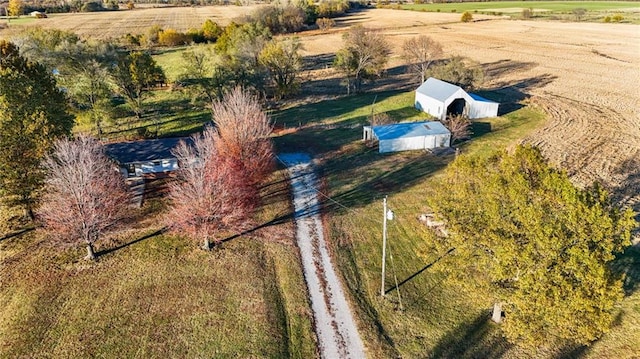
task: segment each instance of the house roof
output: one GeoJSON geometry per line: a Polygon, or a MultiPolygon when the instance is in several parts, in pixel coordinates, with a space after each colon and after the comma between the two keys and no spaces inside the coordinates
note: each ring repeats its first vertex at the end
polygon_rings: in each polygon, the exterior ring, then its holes
{"type": "Polygon", "coordinates": [[[105,149],[107,155],[121,164],[153,161],[169,159],[174,159],[175,157],[171,152],[178,144],[182,139],[191,144],[191,138],[187,137],[178,137],[174,138],[165,138],[146,140],[122,142],[105,144],[105,149]]]}
{"type": "Polygon", "coordinates": [[[444,81],[431,77],[430,77],[415,91],[420,93],[443,102],[451,96],[461,89],[460,87],[444,81]]]}
{"type": "Polygon", "coordinates": [[[450,131],[441,123],[437,121],[426,121],[422,122],[416,122],[392,124],[389,125],[373,126],[372,130],[375,136],[379,140],[388,140],[401,138],[420,137],[433,135],[450,134],[450,131]]]}

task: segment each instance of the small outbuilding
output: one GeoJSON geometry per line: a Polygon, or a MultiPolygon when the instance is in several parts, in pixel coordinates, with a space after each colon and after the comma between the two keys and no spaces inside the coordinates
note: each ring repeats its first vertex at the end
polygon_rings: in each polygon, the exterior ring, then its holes
{"type": "Polygon", "coordinates": [[[415,107],[420,110],[433,116],[442,121],[449,115],[465,115],[472,119],[491,117],[496,117],[498,113],[499,104],[475,94],[468,93],[460,87],[444,81],[431,77],[424,82],[416,91],[415,98],[415,107]]]}
{"type": "Polygon", "coordinates": [[[172,150],[177,147],[181,139],[190,143],[191,138],[163,138],[157,139],[121,142],[105,144],[106,154],[119,164],[121,172],[127,177],[140,177],[146,174],[154,174],[171,172],[178,169],[178,162],[176,157],[172,154],[172,150]]]}
{"type": "Polygon", "coordinates": [[[46,18],[48,17],[46,13],[38,11],[33,11],[29,13],[29,16],[37,18],[46,18]]]}
{"type": "Polygon", "coordinates": [[[437,121],[419,122],[403,123],[375,126],[365,126],[363,130],[363,140],[378,140],[379,153],[396,152],[401,151],[431,149],[450,146],[451,133],[443,124],[437,121]]]}

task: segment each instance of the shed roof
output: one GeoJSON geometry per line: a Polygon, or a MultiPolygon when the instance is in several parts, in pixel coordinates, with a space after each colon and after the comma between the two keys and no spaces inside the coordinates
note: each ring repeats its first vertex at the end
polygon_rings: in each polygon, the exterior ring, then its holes
{"type": "Polygon", "coordinates": [[[422,122],[416,122],[392,124],[389,125],[373,126],[372,130],[375,136],[379,140],[386,140],[402,138],[419,137],[434,135],[450,134],[450,131],[441,123],[437,121],[426,121],[422,122]]]}
{"type": "Polygon", "coordinates": [[[451,96],[461,89],[460,87],[444,81],[431,77],[430,77],[415,91],[420,93],[443,102],[451,96]]]}
{"type": "Polygon", "coordinates": [[[178,144],[180,140],[184,140],[191,144],[191,138],[187,137],[178,137],[174,138],[166,138],[146,140],[121,142],[105,144],[106,154],[113,159],[122,164],[129,163],[155,161],[159,160],[174,159],[175,157],[171,152],[178,144]]]}

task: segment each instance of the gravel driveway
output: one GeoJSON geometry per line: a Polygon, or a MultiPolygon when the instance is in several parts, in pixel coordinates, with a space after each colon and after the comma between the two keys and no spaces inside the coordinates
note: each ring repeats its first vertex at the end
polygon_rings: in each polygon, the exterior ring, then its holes
{"type": "Polygon", "coordinates": [[[292,185],[295,216],[297,231],[296,236],[301,255],[304,274],[310,297],[313,313],[320,354],[322,358],[332,359],[337,358],[366,358],[365,350],[349,306],[346,300],[341,283],[333,267],[323,234],[323,229],[320,216],[320,208],[316,191],[317,179],[311,164],[311,159],[307,154],[295,153],[278,156],[287,165],[292,185]]]}

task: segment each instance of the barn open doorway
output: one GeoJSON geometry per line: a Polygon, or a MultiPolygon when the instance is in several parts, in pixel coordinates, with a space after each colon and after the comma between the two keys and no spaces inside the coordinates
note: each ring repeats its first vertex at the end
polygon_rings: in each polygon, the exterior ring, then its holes
{"type": "Polygon", "coordinates": [[[447,108],[446,114],[448,118],[448,116],[451,116],[462,115],[466,113],[466,108],[467,104],[465,100],[462,98],[458,98],[453,101],[447,108]]]}

